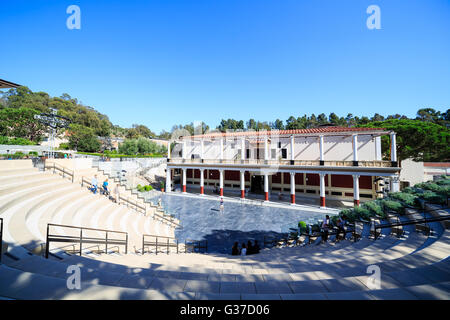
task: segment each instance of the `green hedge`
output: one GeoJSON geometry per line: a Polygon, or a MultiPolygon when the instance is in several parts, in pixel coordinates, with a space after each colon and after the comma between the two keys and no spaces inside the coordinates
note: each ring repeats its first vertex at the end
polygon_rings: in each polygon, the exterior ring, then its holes
{"type": "Polygon", "coordinates": [[[23,138],[17,138],[2,136],[0,136],[0,145],[36,145],[36,143],[27,139],[23,138]]]}
{"type": "Polygon", "coordinates": [[[129,155],[110,153],[94,153],[82,152],[78,152],[76,153],[81,154],[95,156],[113,158],[158,158],[163,157],[166,155],[160,154],[138,155],[129,155]]]}
{"type": "Polygon", "coordinates": [[[153,190],[153,187],[151,185],[141,186],[139,183],[137,186],[137,190],[140,192],[147,192],[153,190]]]}

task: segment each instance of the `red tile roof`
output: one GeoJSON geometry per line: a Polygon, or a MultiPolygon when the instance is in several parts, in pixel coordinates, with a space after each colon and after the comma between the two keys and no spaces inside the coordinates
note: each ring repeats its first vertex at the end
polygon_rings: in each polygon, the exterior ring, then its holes
{"type": "Polygon", "coordinates": [[[305,135],[318,134],[316,135],[331,133],[340,133],[369,132],[374,132],[382,134],[387,133],[385,128],[375,128],[337,127],[333,127],[322,127],[307,129],[282,130],[264,131],[251,131],[229,132],[221,133],[223,132],[214,132],[208,133],[201,135],[194,135],[189,138],[200,138],[215,137],[248,136],[282,135],[305,134],[305,135]]]}

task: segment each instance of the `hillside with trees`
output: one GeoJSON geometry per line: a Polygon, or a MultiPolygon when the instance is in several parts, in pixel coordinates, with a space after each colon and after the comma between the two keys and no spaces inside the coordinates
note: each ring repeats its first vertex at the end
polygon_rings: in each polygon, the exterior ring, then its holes
{"type": "MultiPolygon", "coordinates": [[[[91,152],[102,151],[102,138],[119,137],[126,139],[120,151],[129,154],[143,154],[147,152],[163,152],[163,148],[159,148],[153,143],[144,142],[143,138],[153,138],[170,139],[175,132],[180,135],[205,133],[211,130],[210,126],[204,122],[174,125],[169,132],[164,130],[158,135],[144,124],[133,124],[131,128],[125,128],[112,124],[107,116],[98,112],[93,108],[82,104],[76,99],[65,93],[60,97],[50,97],[46,92],[33,92],[26,87],[19,87],[8,91],[0,95],[0,140],[7,143],[18,142],[33,144],[39,143],[45,137],[45,129],[38,121],[34,119],[34,115],[56,109],[58,114],[71,120],[71,125],[67,131],[69,143],[67,147],[80,151],[91,152]]],[[[397,114],[385,116],[375,113],[372,117],[364,116],[359,117],[352,114],[341,116],[331,112],[328,116],[323,113],[316,115],[291,116],[284,121],[279,119],[272,121],[222,119],[220,124],[214,129],[223,132],[230,130],[275,130],[315,128],[321,126],[366,127],[374,127],[392,130],[397,133],[398,156],[399,160],[411,158],[417,161],[450,161],[450,148],[449,144],[450,128],[450,108],[443,113],[432,108],[422,108],[417,111],[416,117],[411,119],[403,115],[397,114]]],[[[389,160],[389,137],[382,137],[383,156],[389,160]]]]}

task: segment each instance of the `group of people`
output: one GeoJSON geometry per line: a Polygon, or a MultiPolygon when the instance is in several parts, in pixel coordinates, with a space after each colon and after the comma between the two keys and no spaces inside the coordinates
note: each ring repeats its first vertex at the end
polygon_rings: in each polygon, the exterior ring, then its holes
{"type": "MultiPolygon", "coordinates": [[[[343,238],[341,239],[345,239],[346,232],[345,227],[347,221],[347,217],[345,215],[341,215],[338,220],[336,227],[337,227],[336,234],[336,242],[340,241],[340,237],[339,237],[341,233],[343,234],[343,238]]],[[[322,242],[326,242],[328,239],[329,231],[333,229],[333,226],[330,220],[329,214],[328,216],[327,214],[325,218],[323,221],[321,226],[322,238],[322,242]]]]}
{"type": "Polygon", "coordinates": [[[254,241],[254,245],[250,240],[246,243],[248,244],[242,243],[242,244],[240,248],[238,242],[235,242],[232,248],[232,255],[240,255],[244,256],[245,255],[256,254],[260,252],[260,247],[257,240],[254,241]]]}
{"type": "Polygon", "coordinates": [[[108,178],[105,179],[102,184],[101,188],[99,189],[98,184],[98,182],[97,175],[94,175],[91,182],[91,186],[90,190],[95,194],[96,194],[98,190],[99,190],[100,194],[110,197],[113,201],[119,204],[120,204],[120,193],[119,184],[115,184],[113,191],[113,196],[111,197],[110,195],[108,178]]]}

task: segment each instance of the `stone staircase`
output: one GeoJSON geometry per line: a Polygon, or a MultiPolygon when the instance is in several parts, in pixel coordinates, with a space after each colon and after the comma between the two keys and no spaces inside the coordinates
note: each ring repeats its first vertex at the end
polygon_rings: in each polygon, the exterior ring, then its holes
{"type": "MultiPolygon", "coordinates": [[[[382,235],[376,241],[367,237],[369,225],[364,227],[362,239],[357,242],[345,240],[336,243],[330,242],[324,244],[263,249],[260,254],[245,256],[232,256],[221,254],[182,253],[178,254],[140,254],[139,249],[143,233],[173,236],[173,229],[159,221],[108,201],[105,197],[94,195],[67,180],[48,172],[38,172],[24,162],[21,167],[13,163],[7,168],[2,161],[0,165],[0,215],[4,220],[4,239],[8,244],[8,254],[4,255],[0,267],[0,297],[12,299],[227,299],[235,300],[274,299],[280,300],[319,299],[449,299],[450,285],[450,233],[441,222],[429,223],[432,231],[429,235],[418,233],[410,226],[404,228],[404,234],[399,238],[390,234],[392,230],[384,229],[382,235]],[[45,240],[46,226],[49,222],[102,228],[128,232],[131,245],[129,253],[98,254],[89,250],[84,251],[83,256],[65,254],[45,259],[40,248],[45,240]],[[81,290],[71,290],[67,288],[67,268],[72,265],[81,267],[81,290]],[[368,267],[374,265],[381,269],[380,288],[373,288],[368,267]]],[[[437,213],[448,213],[448,209],[435,208],[437,213]]]]}

